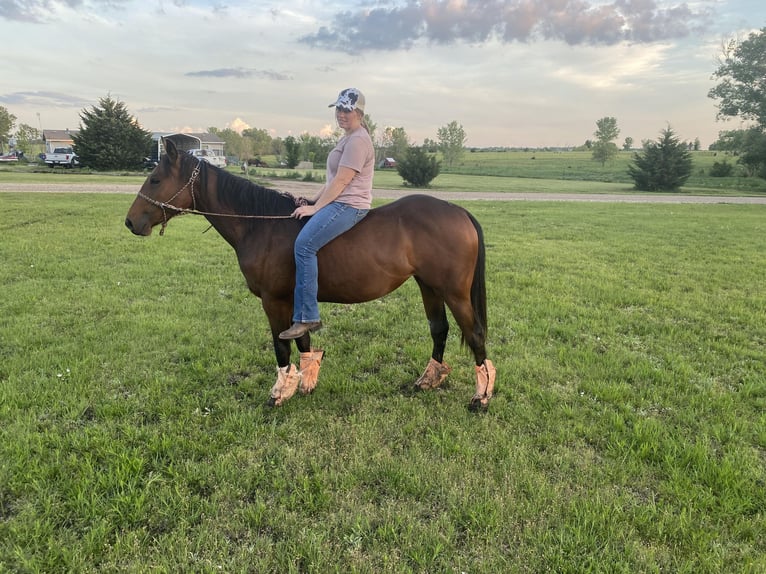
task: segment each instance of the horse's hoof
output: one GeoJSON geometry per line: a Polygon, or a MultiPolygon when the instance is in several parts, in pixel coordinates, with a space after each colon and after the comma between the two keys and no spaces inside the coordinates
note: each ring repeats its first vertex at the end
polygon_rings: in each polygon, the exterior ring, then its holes
{"type": "Polygon", "coordinates": [[[489,400],[484,397],[478,397],[474,396],[469,404],[469,411],[477,413],[487,413],[489,405],[489,400]]]}
{"type": "Polygon", "coordinates": [[[441,363],[432,358],[431,358],[423,374],[417,380],[414,385],[419,390],[430,390],[438,388],[445,380],[452,369],[446,363],[441,363]]]}
{"type": "Polygon", "coordinates": [[[265,404],[268,407],[273,408],[277,406],[276,403],[276,399],[273,397],[269,397],[265,404]]]}

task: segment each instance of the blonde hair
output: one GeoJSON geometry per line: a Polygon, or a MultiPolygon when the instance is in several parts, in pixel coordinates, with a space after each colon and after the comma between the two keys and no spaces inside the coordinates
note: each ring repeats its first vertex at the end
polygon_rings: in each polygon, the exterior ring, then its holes
{"type": "Polygon", "coordinates": [[[365,119],[365,112],[357,108],[355,110],[358,114],[360,118],[360,122],[362,127],[369,133],[370,132],[369,127],[366,122],[365,119]]]}

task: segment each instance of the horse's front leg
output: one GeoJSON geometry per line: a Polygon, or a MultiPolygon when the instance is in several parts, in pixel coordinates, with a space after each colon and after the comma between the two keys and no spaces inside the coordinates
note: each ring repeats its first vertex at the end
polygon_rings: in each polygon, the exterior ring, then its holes
{"type": "Polygon", "coordinates": [[[277,364],[277,379],[270,393],[270,397],[266,403],[270,406],[280,406],[295,394],[301,382],[300,370],[290,362],[291,350],[291,341],[279,339],[279,333],[290,326],[291,322],[292,307],[288,302],[272,300],[264,297],[262,301],[264,310],[269,321],[277,364]]]}
{"type": "Polygon", "coordinates": [[[298,389],[304,395],[311,393],[316,386],[324,350],[311,348],[309,332],[295,341],[300,355],[300,363],[298,368],[290,362],[291,352],[291,340],[281,340],[278,335],[291,324],[292,307],[285,305],[264,305],[270,324],[275,354],[277,361],[277,380],[271,391],[268,402],[269,406],[280,406],[294,395],[298,389]]]}
{"type": "Polygon", "coordinates": [[[297,390],[306,395],[311,393],[316,386],[324,351],[310,346],[310,337],[308,333],[296,341],[300,354],[300,365],[298,370],[290,361],[290,341],[278,339],[279,330],[273,334],[275,338],[274,341],[275,351],[278,361],[277,381],[271,391],[269,402],[270,406],[279,406],[293,396],[297,390]]]}

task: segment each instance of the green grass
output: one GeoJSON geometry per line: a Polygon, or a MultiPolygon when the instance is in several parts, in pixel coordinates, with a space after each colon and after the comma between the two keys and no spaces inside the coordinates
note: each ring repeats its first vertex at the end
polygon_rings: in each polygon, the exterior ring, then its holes
{"type": "MultiPolygon", "coordinates": [[[[620,152],[604,165],[593,160],[591,152],[549,151],[531,150],[527,151],[486,152],[466,152],[458,163],[450,169],[443,165],[444,170],[452,173],[468,175],[490,175],[504,177],[622,183],[632,187],[633,181],[628,174],[628,167],[633,161],[635,152],[620,152]]],[[[737,158],[721,152],[698,151],[691,153],[693,164],[693,170],[685,188],[708,188],[712,190],[731,189],[747,192],[766,192],[766,181],[760,178],[746,177],[737,163],[737,158]],[[709,172],[714,163],[724,161],[736,167],[734,176],[723,178],[710,177],[709,172]]]]}
{"type": "MultiPolygon", "coordinates": [[[[634,193],[633,183],[627,174],[627,168],[633,157],[633,153],[621,152],[604,166],[592,160],[591,152],[562,152],[532,150],[499,152],[466,152],[458,163],[450,169],[443,165],[442,172],[432,183],[431,190],[469,192],[475,191],[549,193],[634,193]]],[[[744,177],[737,167],[737,175],[724,178],[709,177],[709,172],[714,162],[726,161],[732,165],[736,165],[736,158],[707,151],[692,152],[694,168],[691,177],[680,193],[714,195],[760,195],[766,193],[766,179],[744,177]]],[[[53,183],[126,183],[138,185],[145,179],[147,173],[91,173],[85,170],[69,170],[20,165],[16,166],[0,166],[0,182],[53,183]]],[[[250,173],[257,177],[271,177],[276,175],[290,179],[304,179],[309,176],[313,181],[324,181],[324,170],[300,171],[272,168],[251,168],[250,173]]],[[[376,170],[374,185],[379,188],[405,189],[402,179],[394,170],[376,170]]],[[[233,166],[227,169],[240,175],[240,167],[233,166]]]]}
{"type": "Polygon", "coordinates": [[[314,339],[327,353],[317,391],[274,410],[263,407],[276,374],[266,321],[257,299],[248,294],[230,248],[199,217],[173,219],[165,237],[135,238],[121,224],[132,197],[82,194],[3,194],[0,286],[0,572],[627,572],[754,573],[766,570],[766,374],[764,206],[465,202],[484,225],[487,240],[490,331],[489,352],[499,371],[497,394],[487,415],[474,415],[466,408],[473,391],[473,368],[453,326],[445,359],[454,367],[445,389],[415,394],[410,387],[427,363],[430,346],[417,288],[412,282],[382,300],[355,306],[322,306],[326,327],[314,339]]]}

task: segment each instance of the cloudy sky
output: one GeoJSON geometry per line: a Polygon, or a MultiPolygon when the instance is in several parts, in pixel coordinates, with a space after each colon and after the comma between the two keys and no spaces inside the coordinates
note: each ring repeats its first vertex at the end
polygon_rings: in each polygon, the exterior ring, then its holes
{"type": "Polygon", "coordinates": [[[436,138],[437,129],[454,120],[463,125],[470,146],[578,146],[593,135],[598,118],[616,116],[621,131],[618,144],[628,135],[636,141],[655,138],[669,124],[685,140],[699,139],[706,148],[721,130],[739,127],[736,122],[717,122],[715,102],[707,97],[723,42],[766,27],[766,3],[762,0],[704,0],[683,2],[656,0],[326,0],[320,1],[170,0],[0,0],[0,34],[4,52],[0,76],[0,103],[22,123],[45,129],[78,128],[81,113],[108,95],[123,102],[145,129],[152,131],[205,131],[208,127],[265,128],[275,136],[324,133],[334,125],[331,104],[340,88],[355,86],[367,95],[367,111],[378,126],[404,127],[413,142],[436,138]]]}

